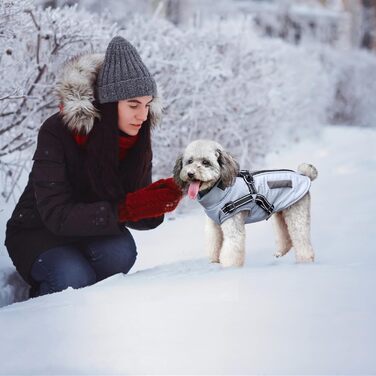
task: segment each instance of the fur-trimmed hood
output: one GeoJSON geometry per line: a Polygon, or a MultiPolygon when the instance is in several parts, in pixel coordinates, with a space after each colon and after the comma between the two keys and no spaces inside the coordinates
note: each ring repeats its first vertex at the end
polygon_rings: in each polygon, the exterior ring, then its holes
{"type": "MultiPolygon", "coordinates": [[[[100,114],[93,104],[95,100],[95,86],[98,74],[104,59],[104,54],[86,54],[75,57],[67,62],[64,66],[55,91],[59,99],[64,123],[71,129],[81,133],[88,134],[91,130],[93,126],[95,118],[99,118],[100,114]]],[[[162,113],[162,106],[160,97],[156,96],[150,105],[149,116],[150,123],[153,128],[160,122],[162,113]]]]}

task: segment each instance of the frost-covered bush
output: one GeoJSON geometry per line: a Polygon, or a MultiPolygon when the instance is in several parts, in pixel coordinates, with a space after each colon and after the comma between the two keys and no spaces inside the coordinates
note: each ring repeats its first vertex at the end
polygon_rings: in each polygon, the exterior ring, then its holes
{"type": "Polygon", "coordinates": [[[30,152],[36,140],[36,134],[43,120],[57,109],[57,102],[53,92],[58,73],[57,69],[68,57],[82,52],[103,49],[111,36],[117,33],[117,26],[106,18],[93,15],[74,7],[59,9],[39,9],[33,6],[32,2],[26,0],[12,1],[1,1],[0,10],[0,120],[0,167],[2,195],[8,199],[25,165],[30,158],[30,152]],[[30,151],[20,155],[25,150],[30,151]]]}
{"type": "Polygon", "coordinates": [[[272,4],[266,4],[262,7],[256,7],[253,16],[253,21],[258,31],[264,36],[280,38],[294,44],[302,44],[315,42],[333,45],[338,45],[342,43],[342,39],[347,37],[346,32],[346,28],[348,20],[348,15],[344,12],[339,12],[323,7],[318,4],[313,7],[309,7],[292,3],[288,4],[280,2],[276,2],[272,4]]]}
{"type": "MultiPolygon", "coordinates": [[[[178,30],[166,23],[154,23],[143,33],[137,33],[142,27],[142,18],[137,18],[127,25],[126,35],[133,35],[164,93],[165,114],[162,126],[154,135],[155,167],[158,176],[165,176],[170,173],[176,156],[192,139],[209,138],[217,140],[230,149],[244,167],[256,168],[265,152],[278,143],[287,143],[305,133],[315,131],[318,125],[327,122],[329,112],[333,108],[338,82],[337,65],[323,66],[329,52],[322,46],[294,46],[277,39],[263,39],[256,36],[252,29],[236,27],[226,28],[213,26],[202,29],[192,29],[178,30]]],[[[341,53],[337,52],[335,56],[341,62],[341,53]]],[[[375,63],[375,59],[370,59],[369,64],[375,63]]]]}
{"type": "Polygon", "coordinates": [[[42,121],[57,108],[57,101],[52,92],[63,60],[78,53],[94,51],[102,53],[111,37],[117,33],[128,39],[136,46],[157,82],[164,99],[164,118],[162,124],[153,134],[155,178],[170,175],[176,157],[190,141],[199,138],[209,138],[219,141],[237,157],[242,167],[257,168],[266,152],[277,145],[314,132],[319,124],[337,121],[348,121],[354,124],[374,124],[376,81],[376,58],[370,54],[353,51],[338,51],[316,44],[295,46],[278,39],[260,38],[249,24],[212,24],[200,29],[194,28],[180,29],[156,17],[149,18],[133,16],[119,29],[109,21],[72,8],[53,10],[36,10],[19,12],[13,18],[13,33],[0,38],[1,56],[0,78],[4,84],[0,88],[0,153],[2,170],[3,196],[8,197],[25,163],[31,156],[14,152],[31,147],[36,139],[36,134],[42,121]]]}
{"type": "Polygon", "coordinates": [[[332,123],[348,124],[372,127],[376,126],[376,88],[376,57],[373,55],[363,50],[353,51],[339,55],[333,51],[328,51],[323,55],[324,65],[332,66],[330,70],[336,77],[335,88],[335,94],[328,111],[328,120],[332,123]]]}
{"type": "MultiPolygon", "coordinates": [[[[156,165],[158,174],[164,176],[171,172],[174,157],[191,140],[204,137],[217,140],[230,149],[244,167],[258,168],[265,153],[282,143],[286,144],[302,136],[308,136],[317,130],[319,125],[338,121],[361,125],[373,125],[375,116],[376,86],[376,57],[372,54],[355,50],[347,51],[335,50],[325,45],[313,44],[295,46],[278,39],[259,38],[252,28],[233,25],[229,28],[213,25],[202,30],[188,29],[177,32],[167,28],[162,37],[157,29],[142,38],[148,39],[155,50],[152,56],[162,55],[149,59],[159,83],[163,87],[167,108],[161,131],[155,134],[156,165]]],[[[132,27],[138,28],[136,20],[132,27]]]]}

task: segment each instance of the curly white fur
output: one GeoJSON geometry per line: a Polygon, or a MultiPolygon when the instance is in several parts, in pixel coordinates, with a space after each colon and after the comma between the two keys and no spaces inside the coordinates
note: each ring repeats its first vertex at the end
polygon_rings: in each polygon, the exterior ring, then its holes
{"type": "MultiPolygon", "coordinates": [[[[203,194],[217,183],[220,178],[226,187],[232,185],[239,170],[238,164],[232,156],[224,150],[222,146],[214,141],[202,140],[197,140],[188,145],[182,156],[177,159],[174,169],[174,178],[181,188],[186,190],[188,185],[193,181],[200,182],[199,191],[203,194]]],[[[276,235],[277,250],[275,256],[280,257],[286,254],[292,247],[296,250],[296,262],[314,262],[314,251],[311,244],[310,235],[310,196],[309,191],[304,197],[286,209],[273,214],[274,224],[276,235]]],[[[206,237],[206,246],[210,261],[216,263],[221,263],[224,267],[235,266],[243,266],[245,259],[245,219],[248,213],[243,210],[219,225],[207,216],[205,229],[206,237]]],[[[298,172],[314,180],[318,174],[317,170],[313,165],[302,163],[298,168],[298,172]]]]}

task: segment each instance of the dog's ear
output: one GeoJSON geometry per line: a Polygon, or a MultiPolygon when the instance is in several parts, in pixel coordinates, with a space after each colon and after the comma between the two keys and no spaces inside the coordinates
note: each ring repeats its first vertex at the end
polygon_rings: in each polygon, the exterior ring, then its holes
{"type": "Polygon", "coordinates": [[[218,162],[221,168],[221,180],[225,188],[234,184],[239,171],[239,164],[231,154],[223,150],[217,149],[216,151],[218,155],[218,162]]]}
{"type": "Polygon", "coordinates": [[[185,183],[180,177],[180,173],[182,169],[183,165],[182,160],[183,160],[183,156],[181,154],[176,160],[173,170],[173,176],[176,183],[180,188],[184,189],[186,185],[186,181],[185,183]]]}

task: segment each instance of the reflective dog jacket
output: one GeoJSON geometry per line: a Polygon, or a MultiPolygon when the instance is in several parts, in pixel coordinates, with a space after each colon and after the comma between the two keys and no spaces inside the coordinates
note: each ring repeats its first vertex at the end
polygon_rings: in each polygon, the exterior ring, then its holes
{"type": "Polygon", "coordinates": [[[245,219],[245,223],[251,223],[261,221],[269,218],[273,213],[281,211],[289,207],[301,199],[309,190],[311,183],[310,178],[291,170],[264,170],[251,173],[246,172],[251,177],[253,190],[242,176],[237,177],[234,185],[226,188],[221,187],[220,181],[207,193],[198,197],[199,203],[203,206],[206,213],[215,223],[221,224],[225,221],[241,211],[249,211],[248,215],[245,219]]]}

